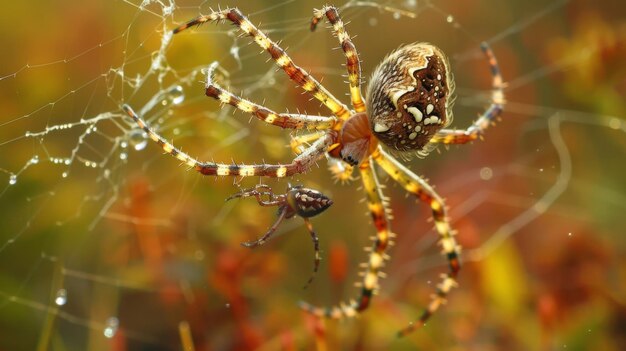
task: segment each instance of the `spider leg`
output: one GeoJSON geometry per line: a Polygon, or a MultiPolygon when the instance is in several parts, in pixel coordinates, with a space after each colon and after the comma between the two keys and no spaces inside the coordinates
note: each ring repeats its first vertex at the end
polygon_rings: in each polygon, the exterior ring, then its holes
{"type": "Polygon", "coordinates": [[[312,224],[308,218],[303,217],[306,227],[310,234],[313,243],[315,255],[314,262],[314,268],[311,276],[303,288],[306,289],[311,283],[314,279],[317,274],[320,265],[321,257],[319,247],[319,239],[313,228],[312,224]]]}
{"type": "Polygon", "coordinates": [[[232,195],[228,197],[225,201],[229,201],[235,198],[242,198],[254,196],[259,204],[266,207],[273,206],[279,206],[285,202],[284,197],[276,196],[271,192],[271,188],[267,185],[263,184],[259,184],[253,188],[244,190],[238,193],[232,195]],[[269,198],[267,200],[263,199],[263,196],[267,196],[269,198]]]}
{"type": "Polygon", "coordinates": [[[299,114],[279,114],[263,106],[259,105],[235,95],[221,87],[214,81],[213,76],[215,71],[218,66],[218,62],[213,62],[209,67],[207,71],[206,91],[206,95],[218,100],[223,103],[231,105],[244,112],[252,114],[262,121],[282,128],[299,129],[316,129],[320,130],[332,128],[337,121],[335,117],[314,116],[299,114]]]}
{"type": "Polygon", "coordinates": [[[451,288],[456,286],[456,279],[460,266],[458,254],[460,249],[455,240],[447,218],[444,202],[431,186],[418,176],[408,169],[380,148],[373,155],[378,165],[406,190],[414,195],[421,201],[429,205],[432,211],[436,229],[440,237],[440,243],[447,258],[449,266],[449,273],[443,275],[443,281],[437,286],[437,290],[431,302],[424,311],[416,323],[410,325],[399,332],[398,335],[403,336],[422,326],[439,308],[443,304],[451,288]]]}
{"type": "Polygon", "coordinates": [[[268,241],[277,229],[278,227],[285,218],[288,211],[288,207],[284,205],[281,209],[278,215],[278,217],[274,224],[270,228],[263,236],[255,241],[242,242],[241,245],[245,247],[252,248],[263,245],[267,241],[268,241]]]}
{"type": "Polygon", "coordinates": [[[263,176],[280,178],[303,173],[307,171],[315,161],[325,153],[327,148],[333,144],[336,137],[336,132],[330,131],[295,158],[291,163],[282,165],[270,164],[248,165],[225,164],[200,161],[183,152],[155,132],[134,112],[130,106],[124,104],[123,108],[126,113],[135,120],[139,127],[143,129],[151,139],[160,145],[165,152],[173,156],[198,172],[204,175],[227,176],[239,176],[243,177],[252,176],[263,176]]]}
{"type": "Polygon", "coordinates": [[[493,52],[487,43],[483,41],[481,48],[486,56],[490,66],[492,77],[492,83],[491,104],[473,124],[465,130],[445,129],[438,131],[430,141],[435,143],[452,144],[464,144],[475,140],[482,137],[487,128],[496,121],[497,117],[501,114],[505,102],[503,89],[505,85],[502,78],[497,60],[493,52]]]}
{"type": "Polygon", "coordinates": [[[293,136],[291,137],[290,146],[293,152],[297,155],[301,153],[305,150],[304,145],[314,141],[318,139],[324,135],[324,132],[319,131],[312,133],[306,134],[293,136]]]}
{"type": "Polygon", "coordinates": [[[370,161],[366,160],[359,167],[364,186],[367,195],[368,207],[371,213],[377,233],[369,259],[361,287],[360,295],[357,301],[352,301],[348,304],[343,304],[328,308],[322,308],[311,305],[305,302],[299,302],[301,308],[309,313],[319,317],[338,319],[346,317],[354,317],[360,312],[368,308],[373,295],[378,288],[378,282],[379,278],[382,274],[381,270],[387,257],[385,253],[390,244],[392,234],[390,231],[386,208],[379,182],[374,172],[373,167],[370,161]]]}
{"type": "Polygon", "coordinates": [[[336,35],[339,41],[347,61],[346,66],[348,73],[351,99],[352,105],[357,112],[363,112],[366,110],[361,90],[361,71],[360,60],[355,46],[352,42],[350,37],[345,30],[344,24],[339,15],[336,7],[332,6],[324,6],[322,9],[314,11],[314,16],[311,22],[311,31],[315,30],[322,17],[326,16],[328,20],[333,27],[333,31],[336,35]]]}
{"type": "Polygon", "coordinates": [[[342,103],[328,91],[314,78],[310,74],[300,67],[296,65],[286,52],[249,21],[236,7],[227,9],[200,16],[174,29],[173,32],[175,34],[194,26],[209,22],[224,20],[228,20],[237,26],[245,33],[251,37],[262,48],[267,51],[279,67],[285,71],[289,78],[321,102],[337,117],[346,119],[350,116],[350,112],[347,106],[342,103]]]}

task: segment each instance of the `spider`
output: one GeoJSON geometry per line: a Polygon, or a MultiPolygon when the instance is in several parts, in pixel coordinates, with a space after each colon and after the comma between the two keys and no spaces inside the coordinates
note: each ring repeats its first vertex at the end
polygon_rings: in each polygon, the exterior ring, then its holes
{"type": "Polygon", "coordinates": [[[264,235],[255,241],[243,242],[242,246],[253,248],[262,245],[269,240],[283,220],[291,218],[297,215],[303,218],[312,240],[315,254],[314,259],[314,268],[311,276],[303,288],[306,288],[313,281],[314,277],[317,273],[321,259],[319,248],[319,239],[313,228],[312,224],[309,219],[321,213],[327,209],[333,204],[332,200],[322,193],[316,190],[304,187],[300,185],[293,186],[289,185],[286,194],[274,195],[271,188],[267,185],[263,184],[259,184],[253,188],[244,190],[227,198],[226,201],[237,198],[254,196],[261,206],[278,206],[278,216],[276,221],[264,235]],[[262,198],[266,195],[266,199],[262,198]]]}
{"type": "Polygon", "coordinates": [[[459,254],[460,250],[448,220],[443,200],[426,181],[404,166],[394,155],[424,157],[439,144],[464,144],[479,139],[500,114],[504,104],[503,80],[495,57],[487,42],[481,45],[490,67],[492,78],[492,89],[489,106],[466,130],[446,129],[452,122],[452,98],[454,83],[448,60],[440,49],[430,44],[418,42],[402,46],[388,55],[373,72],[364,98],[361,88],[361,68],[358,54],[335,6],[327,6],[315,11],[311,24],[312,31],[325,16],[339,41],[346,60],[351,104],[351,109],[334,96],[310,74],[295,64],[285,51],[256,27],[236,8],[213,11],[207,15],[202,15],[174,29],[174,34],[207,22],[230,21],[263,48],[290,79],[330,110],[332,116],[279,113],[235,95],[217,84],[212,76],[218,63],[212,63],[207,72],[206,95],[254,116],[266,123],[288,129],[310,131],[293,137],[291,145],[297,156],[288,164],[225,164],[201,161],[181,151],[154,131],[127,104],[122,107],[149,136],[168,153],[203,175],[248,177],[253,176],[281,178],[307,172],[316,161],[325,156],[331,161],[331,170],[335,176],[344,180],[353,168],[357,168],[366,194],[367,204],[375,227],[376,233],[360,286],[360,294],[355,300],[328,308],[317,307],[305,302],[299,303],[302,309],[316,316],[336,319],[355,316],[367,309],[374,294],[378,290],[382,267],[389,258],[386,252],[393,237],[388,218],[389,211],[374,168],[376,164],[419,201],[430,207],[441,247],[448,263],[448,269],[431,300],[416,322],[398,332],[401,337],[423,325],[443,304],[456,281],[460,266],[459,254]]]}

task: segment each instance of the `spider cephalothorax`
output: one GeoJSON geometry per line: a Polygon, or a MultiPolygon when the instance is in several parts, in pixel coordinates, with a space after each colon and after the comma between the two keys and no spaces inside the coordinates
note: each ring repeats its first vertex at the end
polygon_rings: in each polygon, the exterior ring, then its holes
{"type": "MultiPolygon", "coordinates": [[[[482,48],[489,62],[492,76],[492,91],[489,107],[466,129],[445,129],[452,121],[451,109],[453,82],[448,61],[441,50],[430,44],[418,43],[403,46],[386,57],[372,75],[366,99],[361,94],[361,69],[358,54],[335,7],[327,6],[315,11],[311,26],[313,31],[324,16],[328,19],[345,55],[352,109],[335,97],[310,74],[295,64],[282,48],[256,27],[236,8],[215,11],[192,20],[174,29],[174,34],[206,22],[229,21],[237,26],[257,44],[264,49],[289,78],[328,109],[332,116],[279,113],[240,97],[219,86],[212,78],[217,62],[208,67],[205,91],[206,95],[254,116],[261,121],[279,127],[310,132],[292,136],[291,146],[297,156],[288,164],[229,164],[200,161],[177,148],[150,128],[144,120],[127,105],[122,108],[166,152],[203,175],[248,177],[252,176],[282,178],[306,172],[316,162],[326,156],[332,166],[331,170],[338,179],[350,179],[353,166],[357,166],[376,233],[364,271],[360,294],[356,300],[330,308],[320,308],[303,302],[300,307],[316,316],[332,318],[352,317],[368,308],[372,297],[379,287],[378,280],[388,256],[387,251],[393,236],[389,226],[388,209],[374,166],[378,166],[410,194],[430,208],[442,250],[448,262],[448,269],[430,303],[415,323],[401,331],[403,335],[423,325],[443,303],[456,281],[460,266],[458,246],[448,220],[444,201],[426,181],[407,168],[387,151],[412,152],[424,157],[436,144],[464,144],[480,138],[501,112],[504,104],[503,83],[495,56],[487,44],[483,43],[482,48]]],[[[234,197],[255,196],[262,206],[279,206],[279,219],[261,239],[243,245],[256,246],[268,239],[282,219],[298,215],[304,218],[316,246],[316,272],[319,261],[317,241],[308,218],[325,210],[332,202],[320,192],[302,187],[290,187],[286,194],[274,195],[267,186],[261,185],[238,194],[234,197]]]]}

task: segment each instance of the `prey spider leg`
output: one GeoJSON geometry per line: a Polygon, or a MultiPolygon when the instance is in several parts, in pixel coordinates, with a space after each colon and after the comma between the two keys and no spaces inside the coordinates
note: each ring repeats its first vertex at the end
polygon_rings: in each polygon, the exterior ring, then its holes
{"type": "Polygon", "coordinates": [[[311,32],[315,30],[322,17],[326,16],[328,20],[333,27],[333,31],[339,41],[347,61],[346,66],[348,73],[351,100],[352,105],[356,112],[363,112],[366,110],[364,101],[361,90],[361,71],[360,60],[356,48],[345,29],[343,22],[340,17],[337,8],[333,6],[324,6],[322,9],[314,11],[314,15],[310,26],[311,32]]]}
{"type": "Polygon", "coordinates": [[[270,239],[284,219],[288,219],[297,216],[302,217],[309,232],[312,240],[314,251],[314,264],[313,272],[304,287],[305,288],[311,283],[317,273],[321,259],[319,248],[319,239],[313,228],[309,218],[315,216],[324,211],[332,205],[333,201],[319,191],[301,186],[289,186],[286,193],[277,195],[273,194],[271,187],[264,184],[259,184],[253,188],[245,190],[229,197],[226,201],[236,198],[245,197],[255,197],[258,203],[263,206],[278,206],[278,217],[274,223],[263,236],[254,241],[242,242],[241,245],[250,248],[261,246],[270,239]],[[265,195],[267,199],[263,198],[265,195]]]}
{"type": "Polygon", "coordinates": [[[262,164],[258,165],[232,165],[210,162],[200,161],[185,153],[180,150],[151,129],[142,118],[137,115],[129,105],[124,105],[123,109],[148,135],[151,139],[159,144],[165,152],[173,156],[203,175],[220,176],[239,176],[243,177],[254,176],[264,176],[280,178],[302,173],[306,172],[316,160],[324,154],[335,138],[335,132],[326,133],[323,137],[317,140],[308,148],[295,158],[291,163],[283,165],[262,164]]]}
{"type": "Polygon", "coordinates": [[[336,122],[336,117],[313,116],[300,114],[291,114],[277,113],[263,106],[259,105],[235,95],[218,85],[213,78],[215,71],[218,67],[218,62],[214,62],[208,67],[206,76],[207,78],[205,92],[207,96],[218,100],[223,103],[231,105],[244,112],[252,114],[263,122],[283,128],[296,129],[320,130],[332,128],[336,122]]]}
{"type": "Polygon", "coordinates": [[[176,34],[191,27],[214,21],[227,20],[239,27],[242,31],[251,37],[262,48],[267,51],[279,67],[285,71],[289,78],[317,99],[328,108],[335,116],[346,120],[351,115],[348,107],[335,97],[314,78],[308,72],[296,65],[283,49],[270,39],[247,19],[236,7],[227,9],[200,16],[174,29],[172,33],[176,34]]]}

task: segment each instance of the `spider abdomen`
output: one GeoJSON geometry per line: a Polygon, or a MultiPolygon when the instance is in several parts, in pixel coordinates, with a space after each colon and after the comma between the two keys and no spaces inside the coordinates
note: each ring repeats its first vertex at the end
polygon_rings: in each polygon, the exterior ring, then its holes
{"type": "Polygon", "coordinates": [[[368,103],[367,110],[373,134],[384,144],[398,151],[421,151],[438,130],[450,124],[452,119],[450,98],[454,86],[447,59],[441,50],[434,46],[426,43],[414,43],[402,47],[391,53],[374,71],[368,89],[368,103]]]}
{"type": "Polygon", "coordinates": [[[300,217],[307,218],[312,217],[324,211],[333,204],[333,201],[328,197],[322,193],[316,190],[300,186],[296,186],[289,190],[287,196],[287,200],[289,204],[300,217]]]}

